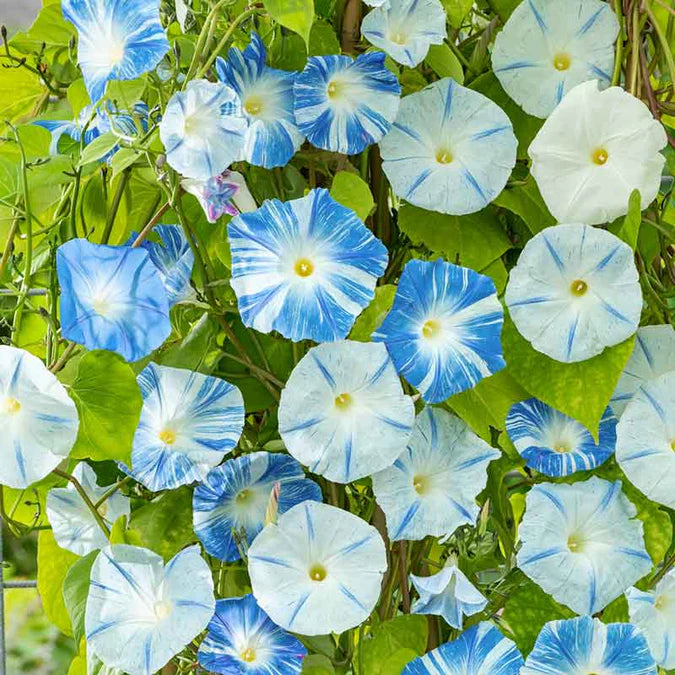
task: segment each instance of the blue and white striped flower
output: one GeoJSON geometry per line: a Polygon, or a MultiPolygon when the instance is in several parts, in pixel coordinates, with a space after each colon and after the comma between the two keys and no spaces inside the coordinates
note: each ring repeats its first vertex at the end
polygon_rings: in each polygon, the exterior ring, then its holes
{"type": "Polygon", "coordinates": [[[289,455],[268,453],[260,451],[228,461],[212,470],[193,493],[193,522],[195,532],[209,554],[221,560],[232,561],[239,559],[240,555],[234,533],[242,533],[246,542],[250,543],[263,528],[271,493],[276,483],[280,485],[278,513],[283,514],[296,504],[306,500],[322,501],[321,487],[306,477],[300,464],[289,455]]]}
{"type": "Polygon", "coordinates": [[[282,393],[279,408],[279,432],[290,454],[313,472],[339,483],[347,483],[389,467],[404,450],[412,432],[414,420],[414,405],[411,397],[405,395],[393,364],[383,345],[349,341],[314,346],[301,360],[292,372],[282,393]]]}
{"type": "Polygon", "coordinates": [[[93,103],[102,98],[109,80],[131,80],[156,67],[168,51],[170,46],[160,23],[159,0],[61,0],[63,16],[77,27],[79,37],[78,50],[78,60],[87,90],[93,103]]]}
{"type": "Polygon", "coordinates": [[[614,45],[619,29],[618,21],[609,4],[600,0],[529,0],[520,3],[497,36],[492,54],[492,68],[505,90],[528,114],[543,118],[548,117],[569,90],[581,83],[590,80],[597,80],[602,88],[609,86],[614,65],[614,45]]]}
{"type": "Polygon", "coordinates": [[[522,656],[513,642],[503,636],[495,626],[488,622],[481,622],[464,631],[456,640],[448,642],[407,664],[403,670],[401,675],[519,675],[523,660],[522,656]]]}
{"type": "Polygon", "coordinates": [[[635,395],[626,408],[617,427],[616,459],[621,468],[632,483],[651,500],[675,510],[675,369],[644,384],[635,395]]]}
{"type": "Polygon", "coordinates": [[[243,175],[238,172],[226,170],[223,174],[215,176],[205,180],[191,179],[184,179],[180,182],[183,189],[197,198],[209,222],[216,223],[219,218],[225,214],[235,216],[242,212],[255,211],[258,207],[247,186],[243,175]]]}
{"type": "MultiPolygon", "coordinates": [[[[46,506],[47,515],[56,541],[59,546],[81,556],[86,555],[92,551],[108,546],[109,542],[89,508],[75,489],[72,483],[68,483],[67,487],[50,489],[47,495],[46,506]]],[[[120,516],[130,516],[130,500],[118,491],[108,497],[98,508],[100,515],[110,528],[120,516]]],[[[83,462],[76,466],[72,473],[95,505],[107,493],[110,487],[98,487],[96,475],[91,467],[83,462]]]]}
{"type": "Polygon", "coordinates": [[[566,605],[579,614],[593,614],[601,610],[652,569],[652,562],[644,547],[642,523],[635,519],[637,508],[622,494],[620,481],[610,482],[593,477],[586,481],[569,484],[538,484],[531,489],[526,498],[526,511],[520,527],[521,547],[517,555],[518,566],[524,573],[557,601],[566,605]]]}
{"type": "Polygon", "coordinates": [[[633,351],[625,367],[610,401],[612,409],[619,418],[628,403],[642,386],[651,380],[675,369],[675,329],[669,324],[642,327],[638,329],[633,351]]]}
{"type": "Polygon", "coordinates": [[[568,363],[583,361],[599,354],[607,347],[624,341],[637,331],[642,307],[642,294],[632,248],[608,231],[581,224],[564,224],[546,228],[527,242],[515,266],[510,272],[505,298],[512,319],[521,335],[531,343],[534,349],[556,360],[568,363]]]}
{"type": "Polygon", "coordinates": [[[253,595],[249,594],[242,597],[217,600],[215,614],[208,626],[208,632],[199,649],[198,658],[200,665],[209,672],[227,675],[300,675],[302,668],[302,663],[307,651],[303,644],[296,638],[275,625],[272,621],[258,605],[253,595]]]}
{"type": "Polygon", "coordinates": [[[460,85],[450,78],[444,78],[413,94],[402,99],[398,116],[391,131],[380,142],[384,170],[396,194],[414,205],[434,211],[456,215],[472,213],[483,208],[501,193],[515,165],[517,142],[511,122],[502,109],[484,95],[460,85]]]}
{"type": "Polygon", "coordinates": [[[343,339],[351,329],[356,317],[372,300],[377,278],[383,274],[387,263],[387,249],[371,233],[353,211],[337,203],[325,189],[315,189],[305,197],[287,202],[268,200],[255,212],[238,215],[228,224],[228,232],[232,258],[232,286],[238,298],[240,315],[244,324],[266,334],[275,330],[294,341],[309,339],[321,342],[343,339]]]}
{"type": "Polygon", "coordinates": [[[85,614],[85,631],[88,651],[93,652],[107,667],[119,669],[129,675],[151,675],[160,669],[205,629],[215,610],[215,602],[211,571],[200,555],[198,546],[192,546],[183,550],[165,565],[161,557],[148,549],[125,545],[114,545],[101,550],[93,564],[85,614]]]}
{"type": "Polygon", "coordinates": [[[251,32],[250,43],[243,52],[235,48],[229,50],[227,60],[218,57],[216,64],[219,79],[234,90],[239,96],[248,125],[243,149],[238,159],[246,161],[253,165],[271,168],[287,164],[303,142],[304,136],[297,128],[293,112],[293,87],[297,73],[274,69],[266,66],[266,48],[257,33],[251,32]]]}
{"type": "Polygon", "coordinates": [[[579,675],[583,673],[601,673],[605,675],[656,675],[657,670],[644,636],[634,625],[627,623],[602,623],[599,619],[588,616],[581,616],[572,619],[552,621],[544,625],[521,671],[521,675],[579,675]]]}
{"type": "Polygon", "coordinates": [[[327,150],[347,154],[357,154],[370,145],[377,142],[390,130],[399,108],[401,88],[395,75],[384,66],[385,54],[381,52],[372,52],[360,55],[355,59],[346,55],[334,55],[310,57],[304,70],[298,77],[295,86],[295,118],[300,129],[314,146],[327,150]]]}
{"type": "Polygon", "coordinates": [[[117,247],[93,244],[84,239],[73,239],[58,247],[56,259],[58,278],[61,289],[60,313],[63,338],[84,345],[88,350],[103,349],[116,352],[128,361],[136,361],[146,356],[162,344],[171,332],[168,298],[159,272],[153,263],[147,251],[123,246],[117,247]]]}
{"type": "Polygon", "coordinates": [[[220,463],[237,445],[244,423],[243,398],[238,388],[223,380],[196,372],[150,363],[139,375],[137,379],[143,398],[143,404],[139,424],[133,440],[131,469],[125,468],[134,478],[153,491],[165,490],[203,480],[211,469],[220,463]]]}
{"type": "Polygon", "coordinates": [[[386,515],[388,533],[392,540],[419,540],[429,535],[438,537],[452,534],[460,525],[475,523],[479,510],[475,500],[487,483],[487,464],[500,456],[499,452],[474,434],[463,421],[443,409],[427,407],[417,416],[413,433],[406,451],[388,468],[372,475],[372,484],[377,502],[386,515]]]}
{"type": "Polygon", "coordinates": [[[367,3],[377,7],[364,17],[361,27],[362,35],[373,45],[383,50],[393,59],[404,66],[415,67],[425,58],[432,44],[442,44],[446,37],[446,18],[444,8],[439,0],[383,0],[367,3]]]}
{"type": "Polygon", "coordinates": [[[221,83],[214,83],[204,80],[191,80],[184,91],[176,92],[169,101],[159,126],[161,139],[166,151],[167,160],[170,166],[187,178],[206,180],[225,171],[231,163],[237,159],[244,147],[246,130],[249,124],[243,114],[239,97],[231,87],[221,83]]]}
{"type": "Polygon", "coordinates": [[[286,630],[305,635],[339,634],[363,622],[371,613],[379,598],[382,580],[387,564],[384,542],[376,529],[357,516],[338,508],[318,502],[304,501],[280,516],[277,524],[268,524],[256,538],[249,549],[248,568],[254,595],[259,605],[274,622],[286,630]]]}
{"type": "Polygon", "coordinates": [[[557,477],[566,476],[579,471],[591,470],[603,463],[614,453],[616,442],[616,429],[617,421],[610,407],[606,408],[600,422],[598,443],[582,424],[535,398],[531,398],[511,406],[506,419],[506,432],[517,450],[526,461],[527,466],[548,476],[557,477]]]}
{"type": "Polygon", "coordinates": [[[454,265],[439,259],[434,262],[411,260],[405,266],[397,289],[392,309],[381,325],[372,335],[373,341],[385,343],[399,373],[420,390],[423,399],[433,403],[443,401],[454,394],[472,388],[483,378],[505,368],[500,337],[503,321],[503,310],[497,296],[495,285],[491,279],[470,269],[454,265]]]}
{"type": "Polygon", "coordinates": [[[77,437],[79,422],[76,407],[63,386],[38,358],[26,351],[5,345],[0,345],[0,440],[0,484],[19,489],[23,489],[45,477],[69,455],[77,437]]]}

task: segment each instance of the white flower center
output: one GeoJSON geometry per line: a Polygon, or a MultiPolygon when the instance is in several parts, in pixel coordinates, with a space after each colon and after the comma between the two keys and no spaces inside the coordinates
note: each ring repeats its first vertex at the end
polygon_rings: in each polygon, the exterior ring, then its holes
{"type": "Polygon", "coordinates": [[[402,45],[406,44],[407,40],[407,36],[404,31],[398,30],[391,33],[390,37],[390,41],[398,45],[402,45]]]}
{"type": "Polygon", "coordinates": [[[665,610],[670,603],[670,599],[664,594],[657,596],[654,603],[654,607],[658,610],[665,610]]]}
{"type": "Polygon", "coordinates": [[[161,621],[167,617],[171,613],[172,607],[171,603],[167,601],[162,600],[155,603],[153,608],[156,618],[161,621]]]}
{"type": "Polygon", "coordinates": [[[19,413],[22,407],[20,401],[13,397],[6,397],[3,403],[3,408],[4,412],[8,415],[13,416],[19,413]]]}
{"type": "Polygon", "coordinates": [[[116,37],[111,35],[101,47],[105,63],[111,68],[117,65],[123,60],[125,52],[125,41],[116,37]]]}

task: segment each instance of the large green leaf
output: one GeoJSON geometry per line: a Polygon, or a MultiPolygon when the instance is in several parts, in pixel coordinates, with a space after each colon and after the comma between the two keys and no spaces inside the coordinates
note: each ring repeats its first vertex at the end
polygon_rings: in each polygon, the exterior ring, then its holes
{"type": "Polygon", "coordinates": [[[460,28],[465,18],[471,9],[473,4],[473,0],[442,0],[442,3],[446,10],[447,16],[450,23],[454,28],[460,28]]]}
{"type": "Polygon", "coordinates": [[[635,250],[637,246],[639,233],[642,219],[641,208],[641,196],[639,190],[635,189],[630,195],[628,211],[618,232],[619,237],[635,250]]]}
{"type": "Polygon", "coordinates": [[[542,198],[534,179],[530,176],[524,184],[508,187],[495,199],[493,203],[506,209],[519,216],[524,221],[531,233],[535,234],[547,227],[556,224],[555,218],[551,215],[542,198]]]}
{"type": "Polygon", "coordinates": [[[86,556],[78,560],[68,569],[63,582],[63,595],[65,606],[69,614],[74,638],[78,644],[84,636],[84,618],[87,598],[90,582],[91,569],[99,551],[93,551],[86,556]]]}
{"type": "Polygon", "coordinates": [[[375,287],[375,296],[373,300],[359,316],[356,320],[348,339],[365,342],[369,342],[371,336],[375,329],[379,327],[390,310],[392,306],[396,290],[396,286],[392,284],[375,287]]]}
{"type": "Polygon", "coordinates": [[[263,5],[271,17],[280,24],[285,27],[296,32],[304,38],[306,44],[309,44],[310,33],[314,17],[314,5],[313,0],[263,0],[263,5]]]}
{"type": "Polygon", "coordinates": [[[431,46],[424,60],[440,78],[450,77],[457,81],[460,85],[464,83],[464,75],[462,66],[458,58],[446,43],[431,46]]]}
{"type": "Polygon", "coordinates": [[[37,102],[44,94],[45,90],[38,76],[24,68],[12,67],[1,69],[0,86],[0,119],[12,122],[24,117],[33,110],[37,102]]]}
{"type": "Polygon", "coordinates": [[[330,192],[331,197],[344,206],[354,211],[361,220],[365,220],[372,210],[375,204],[368,184],[357,174],[346,171],[340,171],[334,177],[330,192]]]}

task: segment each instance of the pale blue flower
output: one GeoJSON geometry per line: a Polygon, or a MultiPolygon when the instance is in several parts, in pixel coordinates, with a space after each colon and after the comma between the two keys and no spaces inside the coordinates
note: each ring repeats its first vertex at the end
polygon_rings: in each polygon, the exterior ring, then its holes
{"type": "Polygon", "coordinates": [[[215,614],[208,626],[208,632],[199,649],[198,658],[200,665],[209,672],[227,675],[300,675],[302,668],[302,663],[307,651],[303,644],[296,638],[275,625],[272,621],[258,605],[253,595],[249,594],[242,597],[217,600],[215,614]]]}
{"type": "Polygon", "coordinates": [[[247,186],[243,175],[238,172],[226,170],[223,174],[212,177],[205,180],[191,179],[183,179],[180,184],[186,191],[197,198],[209,222],[216,223],[220,217],[226,214],[235,216],[242,212],[250,212],[258,208],[247,186]]]}
{"type": "Polygon", "coordinates": [[[569,484],[538,484],[531,489],[526,498],[526,511],[519,530],[522,546],[517,555],[518,566],[524,573],[557,601],[568,606],[578,614],[592,614],[601,610],[652,569],[652,562],[644,547],[642,523],[636,519],[636,507],[622,494],[620,481],[610,482],[593,477],[586,481],[569,484]]]}
{"type": "Polygon", "coordinates": [[[304,70],[299,76],[295,84],[295,117],[300,128],[314,146],[330,151],[356,155],[370,145],[377,142],[390,130],[399,108],[401,88],[395,75],[384,66],[385,54],[381,52],[372,52],[360,55],[355,59],[346,55],[334,55],[310,57],[304,70]]]}
{"type": "Polygon", "coordinates": [[[0,484],[19,489],[23,489],[45,477],[68,456],[77,438],[79,423],[76,407],[63,386],[38,358],[26,351],[9,346],[0,345],[0,444],[0,484]]]}
{"type": "Polygon", "coordinates": [[[600,673],[604,675],[656,675],[657,670],[643,634],[633,625],[626,623],[602,623],[599,619],[588,616],[581,616],[572,619],[552,621],[544,625],[521,671],[521,675],[575,675],[590,673],[600,673]]]}
{"type": "Polygon", "coordinates": [[[412,399],[404,393],[393,364],[383,345],[351,341],[318,345],[309,351],[294,368],[281,395],[279,410],[279,432],[290,454],[315,473],[335,482],[348,483],[390,466],[406,448],[414,424],[414,405],[412,399]]]}
{"type": "Polygon", "coordinates": [[[391,130],[380,142],[384,170],[396,195],[415,205],[433,211],[456,215],[468,214],[481,210],[501,193],[515,165],[517,142],[511,122],[502,109],[484,95],[460,85],[450,78],[444,78],[413,94],[402,98],[399,114],[391,130]]]}
{"type": "Polygon", "coordinates": [[[131,80],[156,67],[170,48],[160,21],[159,0],[61,0],[63,16],[77,27],[79,37],[78,50],[78,60],[91,101],[95,103],[104,96],[106,83],[110,80],[131,80]]]}
{"type": "Polygon", "coordinates": [[[350,512],[315,501],[306,501],[295,506],[279,517],[278,523],[267,525],[249,547],[248,568],[254,595],[260,607],[283,629],[306,635],[339,634],[367,620],[379,599],[383,575],[388,566],[384,542],[376,529],[350,512]]]}
{"type": "Polygon", "coordinates": [[[624,341],[636,332],[642,308],[642,295],[632,249],[617,237],[606,230],[580,224],[564,224],[546,228],[527,242],[515,266],[510,272],[505,298],[512,319],[521,335],[531,343],[533,348],[556,360],[569,363],[583,361],[599,354],[607,347],[624,341]]]}
{"type": "Polygon", "coordinates": [[[165,565],[161,557],[148,549],[125,545],[114,545],[101,550],[93,565],[85,612],[85,630],[88,652],[94,652],[107,667],[120,669],[129,675],[151,675],[160,669],[205,629],[215,610],[215,602],[211,571],[200,555],[199,546],[192,546],[181,551],[165,565]]]}
{"type": "Polygon", "coordinates": [[[437,537],[451,534],[461,525],[474,524],[479,513],[476,497],[486,486],[488,464],[500,456],[499,452],[473,433],[461,419],[440,408],[427,407],[417,416],[413,433],[406,450],[390,467],[372,475],[373,490],[378,504],[385,513],[389,535],[392,540],[419,540],[429,535],[437,537]]]}
{"type": "Polygon", "coordinates": [[[405,266],[398,285],[392,309],[381,325],[372,335],[372,340],[384,342],[399,373],[420,390],[423,399],[432,403],[444,401],[452,395],[474,387],[480,380],[497,372],[505,367],[500,339],[503,321],[503,311],[494,283],[489,277],[479,274],[468,268],[457,266],[439,259],[434,262],[411,260],[405,266]]]}
{"type": "Polygon", "coordinates": [[[287,455],[266,453],[261,451],[230,460],[212,470],[196,488],[193,497],[193,522],[195,532],[209,554],[221,560],[232,561],[239,559],[240,555],[235,536],[244,533],[243,539],[249,544],[263,528],[265,515],[275,483],[280,485],[278,512],[284,513],[296,504],[306,500],[322,501],[321,488],[314,482],[306,478],[303,469],[297,461],[287,455]]]}
{"type": "Polygon", "coordinates": [[[325,189],[314,189],[305,197],[287,202],[268,200],[255,212],[238,215],[228,224],[228,232],[232,258],[232,274],[231,285],[237,296],[241,318],[244,324],[266,334],[275,330],[294,341],[309,339],[321,342],[338,340],[347,336],[357,316],[372,300],[377,279],[384,273],[387,262],[387,249],[371,233],[353,211],[337,203],[325,189]]]}

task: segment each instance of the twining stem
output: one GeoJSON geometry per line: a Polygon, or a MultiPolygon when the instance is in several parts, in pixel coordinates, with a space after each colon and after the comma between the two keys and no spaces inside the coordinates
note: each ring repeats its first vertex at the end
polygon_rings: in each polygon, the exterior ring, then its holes
{"type": "Polygon", "coordinates": [[[77,346],[76,343],[70,343],[66,348],[64,352],[58,360],[48,368],[53,374],[59,371],[63,368],[77,346]]]}
{"type": "Polygon", "coordinates": [[[406,614],[410,612],[410,592],[408,584],[407,561],[406,541],[402,539],[399,543],[398,559],[399,563],[400,583],[402,598],[402,602],[403,610],[406,614]]]}
{"type": "Polygon", "coordinates": [[[154,227],[158,224],[162,217],[171,207],[170,202],[166,202],[157,212],[144,228],[141,231],[132,245],[132,248],[135,248],[141,245],[141,244],[149,234],[154,227]]]}
{"type": "Polygon", "coordinates": [[[94,505],[97,510],[103,504],[114,494],[123,486],[129,483],[132,479],[128,476],[120,480],[111,486],[101,497],[94,505]]]}
{"type": "Polygon", "coordinates": [[[71,483],[93,515],[97,523],[108,539],[110,536],[110,532],[103,518],[97,509],[95,505],[91,500],[78,480],[72,475],[57,468],[53,470],[54,474],[67,480],[71,483]]]}

